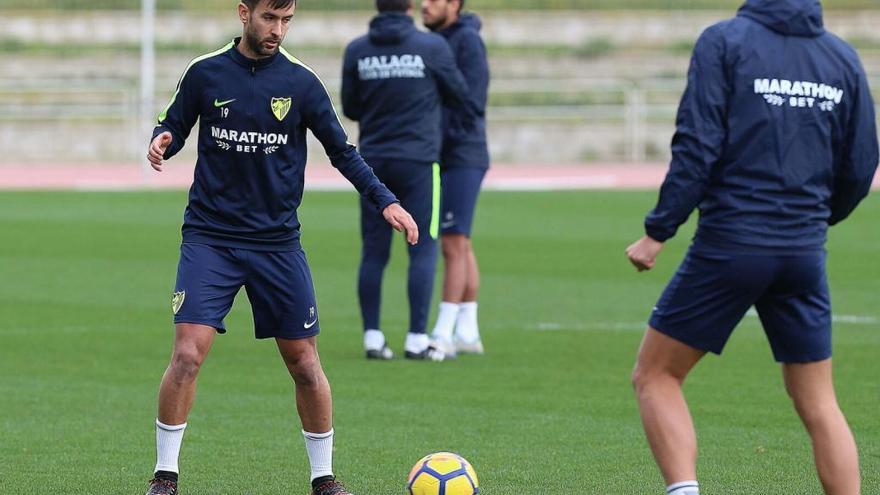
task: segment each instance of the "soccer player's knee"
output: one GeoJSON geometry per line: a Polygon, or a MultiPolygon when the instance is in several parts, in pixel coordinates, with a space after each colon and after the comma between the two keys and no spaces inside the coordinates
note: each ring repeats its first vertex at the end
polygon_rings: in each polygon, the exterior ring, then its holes
{"type": "Polygon", "coordinates": [[[467,238],[462,235],[450,235],[443,237],[441,243],[444,257],[448,258],[453,257],[453,258],[464,257],[468,251],[468,247],[467,238]]]}
{"type": "Polygon", "coordinates": [[[289,363],[289,367],[292,376],[297,386],[309,387],[313,387],[320,383],[322,374],[323,373],[320,362],[316,354],[315,355],[305,356],[293,363],[289,363]]]}
{"type": "Polygon", "coordinates": [[[794,404],[796,408],[797,406],[797,395],[790,384],[786,381],[784,382],[785,386],[785,389],[787,394],[794,404]]]}
{"type": "Polygon", "coordinates": [[[793,394],[789,391],[795,409],[803,422],[808,429],[825,424],[836,419],[841,413],[836,401],[833,397],[817,400],[812,396],[806,398],[798,394],[793,394]]]}
{"type": "Polygon", "coordinates": [[[633,388],[637,393],[644,387],[645,379],[645,375],[643,371],[642,367],[637,364],[634,368],[631,375],[631,384],[633,388]]]}
{"type": "Polygon", "coordinates": [[[183,383],[195,381],[201,366],[203,359],[195,349],[187,350],[176,350],[173,355],[170,369],[172,377],[176,382],[183,383]]]}
{"type": "Polygon", "coordinates": [[[420,238],[420,241],[416,245],[408,246],[408,256],[413,260],[436,261],[437,248],[436,243],[428,241],[424,241],[424,238],[420,238]]]}
{"type": "Polygon", "coordinates": [[[362,263],[367,264],[374,264],[382,267],[386,266],[390,259],[390,249],[371,249],[367,250],[365,249],[362,253],[362,263]]]}
{"type": "Polygon", "coordinates": [[[436,253],[432,253],[423,251],[416,251],[414,250],[410,252],[410,270],[433,272],[435,268],[437,259],[436,253]]]}
{"type": "Polygon", "coordinates": [[[638,361],[631,375],[631,384],[638,395],[653,384],[665,384],[676,383],[681,385],[686,377],[678,375],[673,371],[656,366],[646,365],[638,361]]]}

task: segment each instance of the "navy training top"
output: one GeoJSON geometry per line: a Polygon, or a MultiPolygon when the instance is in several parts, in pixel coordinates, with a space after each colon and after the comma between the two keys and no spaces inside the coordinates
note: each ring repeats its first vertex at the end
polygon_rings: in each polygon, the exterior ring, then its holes
{"type": "Polygon", "coordinates": [[[700,213],[694,248],[735,248],[749,252],[782,252],[822,250],[829,226],[845,219],[868,193],[879,160],[874,105],[863,68],[853,48],[823,28],[821,5],[815,0],[747,0],[736,17],[711,26],[699,38],[692,57],[687,86],[680,104],[672,146],[672,161],[655,209],[645,219],[646,234],[659,241],[670,239],[696,206],[700,213]]]}
{"type": "Polygon", "coordinates": [[[304,188],[304,171],[307,159],[306,128],[310,129],[323,146],[332,164],[366,197],[378,208],[383,209],[398,200],[377,178],[350,143],[323,84],[314,72],[282,48],[271,57],[255,60],[245,57],[235,48],[240,39],[236,39],[221,49],[193,60],[183,74],[171,102],[160,115],[153,136],[169,131],[174,138],[163,158],[169,159],[182,149],[193,126],[199,121],[198,158],[182,229],[183,241],[228,247],[273,251],[295,250],[300,247],[300,225],[297,215],[304,188]]]}
{"type": "Polygon", "coordinates": [[[441,167],[468,167],[489,168],[490,160],[487,138],[485,113],[488,101],[488,93],[490,74],[486,47],[480,35],[482,24],[478,16],[471,13],[465,13],[453,24],[438,33],[445,37],[450,45],[455,56],[458,67],[463,74],[473,97],[478,105],[479,115],[474,128],[470,128],[461,112],[448,106],[444,107],[444,141],[441,156],[441,167]]]}
{"type": "Polygon", "coordinates": [[[439,161],[442,136],[442,101],[459,109],[472,130],[479,110],[476,103],[470,97],[470,92],[445,39],[438,35],[417,30],[411,17],[403,13],[389,12],[379,14],[371,20],[369,33],[352,41],[346,49],[343,67],[341,94],[344,114],[360,124],[359,152],[367,158],[399,159],[429,163],[439,161]]]}

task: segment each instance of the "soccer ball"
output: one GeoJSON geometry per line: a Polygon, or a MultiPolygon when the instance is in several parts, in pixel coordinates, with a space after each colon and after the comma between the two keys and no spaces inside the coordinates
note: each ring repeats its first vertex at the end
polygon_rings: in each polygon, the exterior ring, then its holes
{"type": "Polygon", "coordinates": [[[438,452],[426,456],[417,462],[411,471],[407,483],[407,495],[477,495],[479,492],[477,475],[469,462],[459,455],[448,452],[438,452]]]}

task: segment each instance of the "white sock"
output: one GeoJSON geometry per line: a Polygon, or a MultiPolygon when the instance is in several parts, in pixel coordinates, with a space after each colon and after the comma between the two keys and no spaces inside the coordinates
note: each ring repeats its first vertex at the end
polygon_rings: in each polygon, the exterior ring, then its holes
{"type": "Polygon", "coordinates": [[[423,333],[416,333],[408,332],[405,343],[405,350],[414,353],[419,353],[425,350],[429,344],[429,339],[427,334],[423,333]]]}
{"type": "Polygon", "coordinates": [[[699,491],[698,482],[694,480],[686,481],[679,482],[672,484],[667,487],[667,495],[699,495],[699,491]]]}
{"type": "Polygon", "coordinates": [[[480,340],[480,336],[479,331],[477,315],[477,302],[464,302],[460,304],[460,308],[456,321],[455,334],[461,342],[471,344],[480,340]]]}
{"type": "Polygon", "coordinates": [[[333,475],[332,468],[332,461],[333,439],[334,431],[332,428],[329,432],[323,433],[310,433],[303,430],[302,433],[305,439],[306,448],[310,463],[311,471],[311,476],[310,481],[320,477],[333,475]]]}
{"type": "Polygon", "coordinates": [[[432,335],[434,339],[451,342],[455,325],[461,307],[458,303],[440,302],[437,321],[433,330],[432,335]]]}
{"type": "Polygon", "coordinates": [[[364,334],[364,346],[366,350],[382,350],[386,343],[384,334],[381,330],[373,329],[368,329],[364,334]]]}
{"type": "Polygon", "coordinates": [[[175,425],[166,425],[156,419],[156,433],[157,463],[154,471],[164,471],[168,472],[179,473],[178,462],[179,454],[184,433],[187,424],[175,425]]]}

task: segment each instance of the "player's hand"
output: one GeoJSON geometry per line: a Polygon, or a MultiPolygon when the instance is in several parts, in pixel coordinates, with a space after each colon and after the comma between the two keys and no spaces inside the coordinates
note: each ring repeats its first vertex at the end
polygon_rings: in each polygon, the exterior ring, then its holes
{"type": "Polygon", "coordinates": [[[663,243],[648,236],[645,236],[626,248],[626,254],[630,261],[636,268],[640,272],[649,270],[655,266],[656,259],[663,247],[663,243]]]}
{"type": "Polygon", "coordinates": [[[147,157],[151,165],[155,170],[160,172],[162,171],[163,159],[165,152],[172,142],[173,138],[170,132],[166,131],[156,136],[151,143],[147,157]]]}
{"type": "Polygon", "coordinates": [[[418,228],[412,216],[403,208],[397,203],[392,203],[383,210],[383,215],[386,220],[393,228],[399,232],[405,232],[408,244],[412,245],[417,244],[419,236],[418,228]]]}

